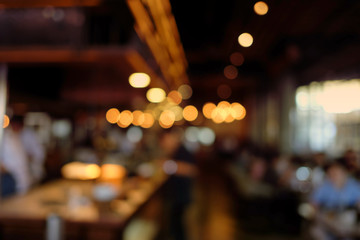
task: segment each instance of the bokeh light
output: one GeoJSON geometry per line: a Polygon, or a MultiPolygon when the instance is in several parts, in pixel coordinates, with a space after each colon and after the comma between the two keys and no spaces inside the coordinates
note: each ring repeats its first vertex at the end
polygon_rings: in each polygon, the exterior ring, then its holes
{"type": "Polygon", "coordinates": [[[183,118],[183,110],[180,106],[176,105],[177,106],[173,106],[168,109],[173,112],[175,115],[175,121],[181,121],[183,118]]]}
{"type": "Polygon", "coordinates": [[[225,67],[224,70],[224,76],[229,79],[235,79],[238,75],[238,71],[236,67],[232,65],[229,65],[225,67]]]}
{"type": "Polygon", "coordinates": [[[165,110],[160,114],[159,121],[160,126],[164,128],[168,128],[172,127],[175,121],[175,115],[172,111],[168,110],[165,110]]]}
{"type": "Polygon", "coordinates": [[[183,116],[185,120],[189,121],[193,121],[197,118],[198,114],[198,111],[195,106],[189,105],[185,107],[183,111],[183,116]]]}
{"type": "Polygon", "coordinates": [[[148,74],[144,73],[134,73],[129,76],[129,82],[132,87],[137,88],[143,88],[147,87],[150,83],[150,78],[148,74]]]}
{"type": "Polygon", "coordinates": [[[218,124],[224,122],[227,116],[226,111],[222,108],[218,108],[218,107],[216,108],[212,111],[211,118],[214,122],[218,124]]]}
{"type": "Polygon", "coordinates": [[[299,167],[296,171],[296,178],[300,181],[305,181],[309,179],[311,175],[311,169],[307,167],[301,166],[303,167],[299,167]]]}
{"type": "Polygon", "coordinates": [[[202,111],[204,116],[206,117],[204,118],[211,119],[212,117],[212,113],[213,111],[216,107],[217,106],[213,103],[209,102],[205,104],[204,105],[202,111]]]}
{"type": "Polygon", "coordinates": [[[206,146],[208,146],[212,145],[215,141],[216,136],[214,131],[212,129],[205,127],[204,127],[199,130],[198,139],[200,143],[206,146]]]}
{"type": "Polygon", "coordinates": [[[122,126],[128,127],[132,122],[133,120],[133,117],[132,112],[128,110],[125,110],[120,113],[120,117],[118,121],[119,124],[117,125],[122,126]]]}
{"type": "Polygon", "coordinates": [[[164,90],[160,88],[152,88],[148,90],[146,96],[149,101],[153,103],[159,103],[163,101],[166,97],[166,94],[164,90]]]}
{"type": "Polygon", "coordinates": [[[175,90],[172,91],[168,93],[168,97],[167,98],[169,102],[176,104],[180,104],[182,100],[182,96],[181,93],[175,90]]]}
{"type": "Polygon", "coordinates": [[[137,142],[141,141],[142,137],[143,137],[143,133],[141,129],[139,127],[133,126],[131,127],[127,130],[127,131],[126,135],[128,140],[133,143],[137,143],[137,142]]]}
{"type": "Polygon", "coordinates": [[[188,127],[185,131],[185,139],[188,141],[193,143],[198,141],[199,129],[198,127],[190,126],[192,127],[188,127]]]}
{"type": "Polygon", "coordinates": [[[133,115],[133,119],[132,124],[136,126],[139,126],[143,124],[145,120],[144,114],[143,112],[139,110],[135,110],[132,114],[133,115]]]}
{"type": "Polygon", "coordinates": [[[245,107],[240,104],[235,102],[231,104],[231,108],[235,111],[230,112],[235,115],[233,116],[236,120],[240,120],[244,119],[246,115],[246,111],[245,107]]]}
{"type": "Polygon", "coordinates": [[[163,165],[163,169],[166,174],[171,175],[176,173],[178,168],[178,167],[177,163],[173,160],[166,160],[163,165]]]}
{"type": "Polygon", "coordinates": [[[218,103],[217,107],[219,108],[226,109],[232,106],[231,105],[229,102],[225,101],[222,101],[218,103]]]}
{"type": "Polygon", "coordinates": [[[109,109],[106,113],[106,119],[109,123],[113,124],[117,123],[118,119],[119,121],[120,116],[120,112],[119,110],[115,108],[113,108],[109,109]]]}
{"type": "Polygon", "coordinates": [[[88,180],[95,179],[99,177],[101,172],[99,166],[95,164],[91,164],[79,162],[72,162],[63,166],[61,169],[62,176],[67,179],[82,180],[88,180]]]}
{"type": "Polygon", "coordinates": [[[224,121],[224,122],[229,123],[233,122],[235,120],[234,113],[236,111],[231,108],[227,108],[226,110],[227,114],[226,112],[226,117],[224,121]]]}
{"type": "Polygon", "coordinates": [[[190,98],[191,97],[193,92],[192,88],[188,85],[186,84],[181,85],[178,89],[178,91],[182,96],[182,98],[186,100],[190,98]]]}
{"type": "Polygon", "coordinates": [[[239,35],[238,40],[239,44],[244,47],[250,47],[253,43],[253,38],[251,34],[247,33],[241,33],[243,34],[239,35]]]}
{"type": "Polygon", "coordinates": [[[235,52],[231,54],[230,57],[230,62],[235,66],[240,66],[244,63],[244,59],[243,55],[239,52],[235,52]]]}
{"type": "Polygon", "coordinates": [[[101,167],[101,179],[106,180],[115,180],[124,178],[126,174],[126,170],[123,166],[115,164],[111,164],[107,163],[108,164],[103,164],[101,167]]]}
{"type": "Polygon", "coordinates": [[[225,84],[221,84],[223,85],[219,85],[217,89],[217,93],[220,98],[225,99],[229,98],[231,96],[232,92],[231,88],[229,88],[231,87],[225,84]]]}
{"type": "Polygon", "coordinates": [[[269,10],[268,6],[265,2],[261,1],[260,1],[256,3],[255,2],[254,9],[255,13],[259,15],[263,15],[267,14],[268,10],[269,10]]]}
{"type": "Polygon", "coordinates": [[[10,119],[9,119],[8,115],[5,114],[4,116],[3,123],[3,128],[7,128],[8,127],[10,123],[10,119]]]}
{"type": "Polygon", "coordinates": [[[154,124],[155,120],[152,114],[148,112],[145,112],[144,115],[144,121],[141,125],[141,127],[146,128],[151,128],[154,124]]]}

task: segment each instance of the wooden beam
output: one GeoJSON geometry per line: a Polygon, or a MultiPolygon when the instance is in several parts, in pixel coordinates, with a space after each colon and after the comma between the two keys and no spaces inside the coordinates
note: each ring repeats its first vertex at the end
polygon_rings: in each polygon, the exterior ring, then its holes
{"type": "Polygon", "coordinates": [[[104,64],[111,65],[115,65],[118,70],[124,72],[125,74],[129,74],[133,72],[143,72],[148,74],[151,78],[151,87],[160,87],[164,89],[168,88],[163,79],[159,77],[137,50],[127,47],[113,47],[93,48],[81,50],[66,48],[60,49],[44,48],[32,46],[34,47],[22,49],[0,49],[0,63],[17,64],[46,64],[50,63],[55,64],[62,64],[85,63],[96,65],[104,64]],[[131,68],[129,69],[124,69],[124,64],[126,62],[131,68]]]}
{"type": "Polygon", "coordinates": [[[114,47],[98,48],[82,50],[72,49],[71,48],[57,49],[33,47],[29,47],[29,48],[9,50],[9,49],[0,50],[0,62],[9,63],[68,63],[85,62],[110,61],[115,61],[120,58],[121,59],[130,52],[135,50],[124,48],[114,47]]]}
{"type": "Polygon", "coordinates": [[[0,0],[0,8],[39,8],[52,6],[53,7],[88,7],[97,6],[101,4],[103,0],[0,0]]]}
{"type": "Polygon", "coordinates": [[[135,29],[141,39],[145,41],[155,59],[168,86],[172,89],[176,89],[181,85],[189,82],[186,72],[187,64],[184,51],[182,46],[174,17],[171,12],[171,8],[169,0],[151,1],[144,2],[140,0],[127,0],[127,3],[136,21],[135,29]]]}

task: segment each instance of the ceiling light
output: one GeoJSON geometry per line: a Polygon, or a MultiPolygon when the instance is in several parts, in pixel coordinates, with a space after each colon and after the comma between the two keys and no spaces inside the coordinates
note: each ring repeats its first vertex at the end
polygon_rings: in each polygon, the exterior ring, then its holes
{"type": "Polygon", "coordinates": [[[129,76],[129,82],[132,87],[137,88],[143,88],[147,87],[150,83],[150,78],[148,74],[144,73],[134,73],[129,76]]]}
{"type": "Polygon", "coordinates": [[[190,106],[186,106],[183,110],[183,116],[185,120],[190,121],[194,121],[198,116],[198,111],[195,106],[189,105],[190,106]]]}
{"type": "Polygon", "coordinates": [[[165,99],[166,95],[165,91],[163,89],[159,88],[152,88],[148,90],[146,96],[149,101],[153,103],[159,103],[163,101],[165,99]]]}
{"type": "Polygon", "coordinates": [[[106,113],[106,119],[109,123],[116,124],[120,117],[120,113],[118,109],[114,108],[109,109],[106,113]]]}
{"type": "Polygon", "coordinates": [[[253,43],[253,38],[251,34],[247,33],[243,33],[238,37],[238,41],[241,46],[246,47],[250,47],[253,43]]]}
{"type": "Polygon", "coordinates": [[[211,119],[212,113],[213,111],[216,107],[217,106],[213,103],[209,102],[205,104],[204,103],[203,110],[202,108],[203,113],[206,118],[211,119]]]}
{"type": "Polygon", "coordinates": [[[261,1],[260,1],[256,3],[255,2],[254,9],[255,13],[259,15],[263,15],[267,14],[268,10],[268,6],[265,2],[261,1]]]}

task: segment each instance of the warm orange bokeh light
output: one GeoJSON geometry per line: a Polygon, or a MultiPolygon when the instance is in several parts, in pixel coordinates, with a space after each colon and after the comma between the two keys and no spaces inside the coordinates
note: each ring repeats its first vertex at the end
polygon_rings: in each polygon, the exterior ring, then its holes
{"type": "Polygon", "coordinates": [[[212,111],[211,118],[214,122],[218,124],[224,122],[227,116],[226,111],[222,108],[218,108],[218,107],[216,108],[212,111]]]}
{"type": "Polygon", "coordinates": [[[117,124],[119,127],[124,128],[130,127],[128,126],[131,124],[125,125],[118,121],[117,124]]]}
{"type": "Polygon", "coordinates": [[[236,67],[232,65],[228,65],[230,66],[226,66],[224,69],[224,76],[229,79],[235,79],[238,75],[238,71],[236,67]]]}
{"type": "Polygon", "coordinates": [[[194,121],[198,116],[198,111],[195,106],[189,105],[190,106],[186,106],[183,111],[183,116],[185,120],[190,121],[194,121]]]}
{"type": "Polygon", "coordinates": [[[174,125],[175,119],[175,115],[172,111],[168,110],[165,110],[160,114],[159,121],[160,126],[164,128],[169,128],[174,125]]]}
{"type": "Polygon", "coordinates": [[[230,107],[228,108],[227,109],[227,115],[224,121],[224,122],[229,123],[233,122],[235,119],[233,112],[235,112],[235,110],[234,110],[230,107]]]}
{"type": "Polygon", "coordinates": [[[174,124],[170,125],[166,125],[164,124],[160,121],[159,120],[159,124],[162,128],[167,129],[172,127],[173,125],[174,124]]]}
{"type": "Polygon", "coordinates": [[[232,102],[231,107],[234,111],[232,111],[233,117],[237,120],[241,120],[245,118],[246,114],[246,109],[239,103],[233,103],[232,102]]]}
{"type": "Polygon", "coordinates": [[[145,112],[144,115],[144,121],[142,125],[141,123],[141,127],[146,128],[151,128],[154,124],[155,120],[152,114],[147,112],[145,112]]]}
{"type": "Polygon", "coordinates": [[[121,127],[125,126],[125,127],[129,126],[132,122],[133,120],[133,116],[131,111],[127,110],[120,112],[120,117],[118,121],[118,125],[121,127]]]}
{"type": "Polygon", "coordinates": [[[90,164],[86,166],[85,169],[86,176],[90,179],[95,179],[99,177],[100,175],[100,170],[98,165],[94,164],[90,164]]]}
{"type": "Polygon", "coordinates": [[[132,120],[133,125],[138,126],[142,125],[143,124],[145,120],[144,113],[142,111],[138,110],[137,110],[132,113],[133,117],[133,122],[132,120]]]}
{"type": "Polygon", "coordinates": [[[213,111],[216,107],[217,106],[213,103],[209,102],[205,104],[204,105],[202,111],[204,116],[208,119],[211,119],[212,117],[212,113],[213,111]]]}
{"type": "Polygon", "coordinates": [[[253,43],[253,38],[251,34],[247,33],[243,33],[238,37],[238,41],[241,46],[246,47],[250,47],[253,43]]]}
{"type": "Polygon", "coordinates": [[[217,107],[219,108],[226,109],[230,107],[232,105],[228,102],[226,101],[222,101],[218,103],[217,107]]]}
{"type": "Polygon", "coordinates": [[[175,115],[175,121],[181,121],[183,118],[183,110],[180,106],[176,105],[172,107],[169,110],[173,112],[175,115]]]}
{"type": "Polygon", "coordinates": [[[10,119],[9,118],[5,113],[4,117],[3,128],[5,128],[9,126],[10,122],[10,119]]]}
{"type": "Polygon", "coordinates": [[[98,178],[100,175],[100,169],[98,165],[94,164],[88,164],[80,162],[72,162],[67,164],[62,167],[61,172],[64,178],[70,179],[83,180],[89,180],[98,178]]]}
{"type": "Polygon", "coordinates": [[[267,4],[265,2],[261,1],[260,1],[256,3],[255,2],[254,9],[255,13],[259,15],[263,15],[267,14],[268,10],[269,9],[267,4]]]}
{"type": "Polygon", "coordinates": [[[109,109],[106,113],[106,119],[109,123],[113,124],[117,123],[118,119],[119,121],[120,116],[120,112],[119,110],[115,108],[113,108],[109,109]]]}
{"type": "Polygon", "coordinates": [[[101,166],[101,179],[106,180],[110,180],[123,179],[126,175],[126,170],[123,166],[114,164],[105,164],[101,166]]]}
{"type": "Polygon", "coordinates": [[[173,103],[176,104],[180,104],[182,100],[182,96],[178,91],[174,90],[170,92],[169,91],[168,98],[167,96],[168,101],[173,103]]]}

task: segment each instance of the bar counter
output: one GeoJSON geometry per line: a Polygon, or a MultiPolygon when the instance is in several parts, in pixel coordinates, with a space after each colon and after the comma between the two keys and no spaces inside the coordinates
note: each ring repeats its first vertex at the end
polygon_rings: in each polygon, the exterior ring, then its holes
{"type": "Polygon", "coordinates": [[[103,240],[118,239],[122,239],[124,229],[129,222],[135,215],[158,195],[159,191],[166,181],[168,177],[164,175],[154,177],[150,179],[144,179],[137,177],[128,178],[121,186],[120,194],[113,200],[109,201],[98,201],[94,199],[94,187],[99,185],[94,181],[88,181],[60,179],[43,185],[33,189],[25,195],[12,197],[3,200],[0,204],[0,239],[46,239],[47,223],[47,219],[51,216],[57,216],[61,219],[62,231],[62,239],[80,240],[91,239],[99,239],[103,240]]]}

